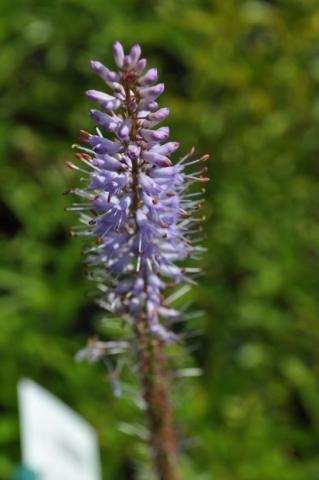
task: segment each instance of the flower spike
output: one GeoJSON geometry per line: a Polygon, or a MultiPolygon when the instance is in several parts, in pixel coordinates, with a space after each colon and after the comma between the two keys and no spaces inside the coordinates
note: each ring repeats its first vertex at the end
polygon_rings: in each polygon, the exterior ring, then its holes
{"type": "MultiPolygon", "coordinates": [[[[110,90],[106,92],[88,90],[85,95],[98,106],[90,110],[90,117],[97,125],[96,132],[91,134],[81,129],[81,145],[73,145],[78,151],[75,156],[82,166],[66,161],[67,166],[84,175],[85,186],[67,191],[81,197],[83,203],[75,203],[68,210],[79,214],[81,226],[73,228],[72,234],[90,237],[95,240],[94,246],[83,250],[101,294],[99,305],[116,315],[128,319],[136,335],[140,369],[146,379],[144,398],[149,407],[153,447],[155,453],[159,478],[176,479],[174,462],[175,454],[168,450],[173,448],[174,442],[166,388],[156,377],[162,377],[162,347],[167,343],[176,341],[177,335],[171,330],[181,315],[165,298],[166,294],[173,300],[190,287],[179,289],[181,281],[192,285],[200,270],[184,264],[187,259],[197,259],[205,249],[198,246],[194,234],[200,233],[199,225],[204,218],[196,216],[201,204],[197,197],[204,191],[187,193],[187,189],[195,184],[200,186],[210,180],[206,175],[208,155],[193,159],[195,148],[175,163],[170,157],[179,147],[179,143],[169,140],[169,127],[157,126],[169,116],[169,109],[158,105],[158,99],[164,90],[164,83],[158,83],[158,73],[156,68],[151,68],[145,72],[147,61],[141,57],[141,47],[135,43],[127,55],[119,41],[113,44],[113,54],[117,71],[113,71],[97,61],[91,61],[91,67],[104,81],[110,90]],[[148,364],[146,359],[151,351],[153,356],[153,363],[148,364]],[[199,171],[187,172],[192,165],[199,166],[199,171]],[[162,403],[155,408],[153,404],[158,396],[162,403]],[[170,475],[162,475],[165,469],[170,475]]],[[[88,357],[92,362],[109,353],[119,353],[126,350],[127,344],[113,342],[103,343],[96,341],[79,354],[78,358],[88,357]]]]}
{"type": "Polygon", "coordinates": [[[89,146],[75,156],[86,165],[84,169],[67,161],[67,166],[88,175],[88,186],[74,192],[82,196],[94,194],[90,210],[97,216],[90,217],[87,206],[83,204],[83,211],[78,205],[74,211],[79,213],[81,222],[86,225],[91,237],[100,238],[100,248],[88,256],[88,264],[104,266],[103,281],[106,287],[103,300],[113,313],[129,315],[134,320],[146,313],[150,333],[168,342],[173,341],[175,337],[167,328],[170,317],[169,309],[163,309],[163,291],[172,283],[188,280],[185,273],[176,263],[190,257],[197,250],[186,233],[198,219],[193,217],[199,204],[185,195],[185,186],[195,183],[207,183],[210,179],[205,176],[207,167],[191,174],[186,173],[186,167],[208,161],[209,155],[204,155],[197,159],[189,160],[194,153],[194,148],[179,162],[174,165],[169,157],[180,145],[169,140],[169,131],[168,127],[153,128],[167,117],[170,111],[166,108],[155,108],[154,102],[164,90],[164,83],[156,84],[158,76],[156,68],[151,68],[145,73],[141,69],[140,58],[141,50],[139,45],[134,45],[129,54],[125,55],[123,47],[118,41],[113,44],[113,52],[118,71],[113,72],[99,62],[91,61],[91,68],[105,80],[111,89],[110,94],[90,89],[85,95],[102,106],[102,110],[92,109],[89,114],[102,130],[97,129],[98,135],[80,131],[89,146]]]}

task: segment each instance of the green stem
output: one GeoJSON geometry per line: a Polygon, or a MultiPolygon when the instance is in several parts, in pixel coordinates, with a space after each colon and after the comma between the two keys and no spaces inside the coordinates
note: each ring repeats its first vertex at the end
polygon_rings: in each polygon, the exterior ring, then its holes
{"type": "Polygon", "coordinates": [[[144,315],[137,323],[135,330],[138,346],[138,356],[139,366],[143,390],[143,395],[147,411],[150,430],[150,442],[153,453],[155,468],[158,480],[179,480],[175,433],[173,425],[173,418],[166,371],[164,347],[163,342],[150,336],[148,330],[147,318],[144,315]]]}

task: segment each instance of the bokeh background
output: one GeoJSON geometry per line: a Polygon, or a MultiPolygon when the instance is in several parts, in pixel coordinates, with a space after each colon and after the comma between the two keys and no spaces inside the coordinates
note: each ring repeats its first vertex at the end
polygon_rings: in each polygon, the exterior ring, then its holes
{"type": "Polygon", "coordinates": [[[198,336],[191,335],[185,344],[192,352],[192,365],[204,369],[204,376],[189,383],[177,405],[180,429],[184,434],[184,479],[213,480],[319,480],[319,391],[318,387],[319,185],[319,4],[317,0],[240,1],[230,0],[2,0],[0,8],[1,172],[1,266],[0,273],[1,305],[0,344],[0,479],[9,480],[20,459],[16,383],[22,376],[32,377],[82,414],[98,431],[105,479],[137,479],[143,452],[130,427],[118,429],[118,422],[135,423],[137,413],[128,399],[114,400],[102,367],[74,363],[74,354],[96,330],[103,336],[103,314],[85,294],[90,289],[80,255],[81,241],[70,240],[67,232],[76,219],[62,209],[71,201],[61,193],[79,179],[64,168],[64,161],[71,158],[70,144],[77,140],[79,128],[93,128],[87,114],[90,105],[82,93],[88,88],[102,88],[102,82],[92,74],[87,64],[91,58],[111,64],[111,43],[118,38],[127,47],[139,41],[151,66],[158,66],[167,88],[161,102],[172,110],[169,122],[173,139],[180,140],[184,151],[195,145],[200,154],[211,152],[210,171],[212,181],[208,188],[206,210],[207,254],[204,261],[206,275],[191,295],[194,305],[206,313],[191,327],[203,332],[198,336]]]}

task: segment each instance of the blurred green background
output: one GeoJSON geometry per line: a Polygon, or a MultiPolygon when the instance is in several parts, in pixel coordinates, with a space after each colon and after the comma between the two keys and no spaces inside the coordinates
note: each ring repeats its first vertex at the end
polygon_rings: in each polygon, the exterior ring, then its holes
{"type": "Polygon", "coordinates": [[[138,41],[152,66],[158,66],[166,88],[161,104],[170,106],[172,139],[181,141],[183,152],[195,144],[199,154],[211,152],[210,175],[213,180],[207,191],[207,236],[206,275],[192,295],[195,305],[206,313],[195,325],[203,334],[187,343],[195,347],[192,364],[204,369],[203,376],[188,384],[180,401],[176,400],[184,454],[184,479],[207,480],[319,480],[319,356],[318,349],[319,161],[319,2],[315,0],[250,1],[220,0],[2,0],[0,8],[0,79],[1,101],[0,145],[1,155],[1,239],[0,412],[0,479],[9,480],[20,458],[16,390],[17,379],[30,376],[68,403],[94,425],[99,433],[104,479],[138,479],[138,462],[144,458],[139,441],[117,429],[117,422],[135,422],[136,412],[128,400],[114,400],[102,367],[74,363],[74,354],[96,330],[102,332],[100,311],[85,294],[91,287],[85,277],[80,251],[82,242],[68,239],[68,230],[76,220],[62,208],[71,201],[60,193],[79,182],[77,177],[65,169],[64,161],[71,158],[70,144],[77,140],[79,128],[93,128],[87,114],[90,105],[82,93],[89,88],[102,88],[102,83],[88,68],[90,58],[111,65],[111,43],[118,38],[127,48],[138,41]]]}

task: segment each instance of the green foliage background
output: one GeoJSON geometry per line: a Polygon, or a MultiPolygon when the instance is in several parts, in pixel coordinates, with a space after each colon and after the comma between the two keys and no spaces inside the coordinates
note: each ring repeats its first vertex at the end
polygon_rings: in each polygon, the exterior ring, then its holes
{"type": "Polygon", "coordinates": [[[135,460],[142,457],[140,442],[117,429],[117,421],[134,422],[136,413],[128,400],[114,400],[102,368],[73,362],[74,354],[99,327],[102,314],[84,294],[89,289],[80,255],[81,243],[68,238],[68,229],[75,220],[62,209],[70,201],[60,194],[78,179],[63,168],[80,128],[91,128],[84,90],[103,86],[87,66],[91,58],[111,64],[110,46],[115,38],[121,40],[127,48],[138,40],[153,66],[158,66],[167,89],[162,101],[171,108],[170,124],[173,139],[180,140],[185,151],[195,144],[199,153],[211,152],[210,171],[213,180],[207,192],[207,235],[206,276],[191,297],[206,315],[197,325],[204,333],[195,342],[194,365],[204,369],[204,376],[189,385],[179,403],[179,422],[185,434],[184,478],[203,480],[317,480],[319,476],[318,302],[319,202],[318,188],[319,52],[319,5],[317,0],[240,1],[230,0],[2,0],[0,8],[0,60],[1,118],[0,131],[2,220],[0,286],[1,290],[0,369],[0,479],[9,480],[20,458],[16,390],[17,379],[29,376],[59,396],[91,422],[98,430],[105,479],[137,479],[135,460]]]}

